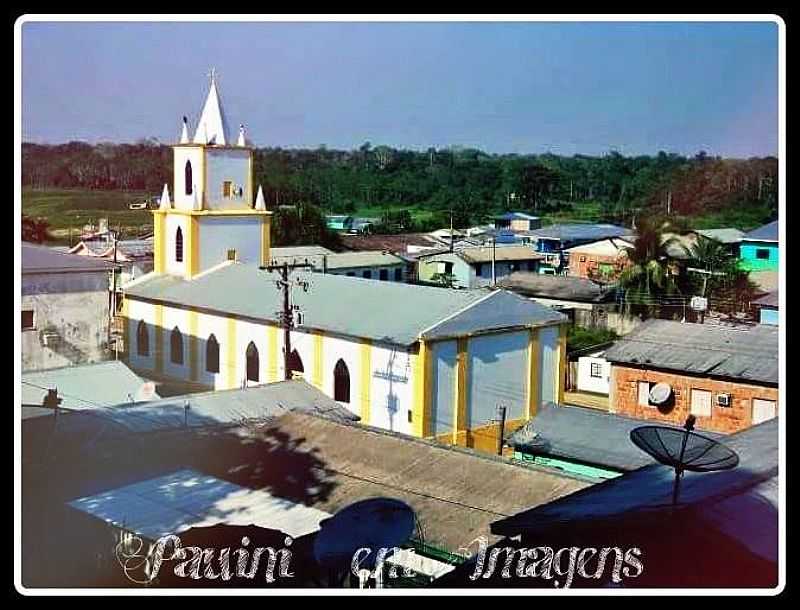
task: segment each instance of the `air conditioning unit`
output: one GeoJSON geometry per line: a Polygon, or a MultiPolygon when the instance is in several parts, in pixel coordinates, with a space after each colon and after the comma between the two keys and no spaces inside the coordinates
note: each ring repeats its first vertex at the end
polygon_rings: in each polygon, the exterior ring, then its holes
{"type": "Polygon", "coordinates": [[[731,407],[731,399],[730,394],[717,394],[717,405],[723,407],[731,407]]]}

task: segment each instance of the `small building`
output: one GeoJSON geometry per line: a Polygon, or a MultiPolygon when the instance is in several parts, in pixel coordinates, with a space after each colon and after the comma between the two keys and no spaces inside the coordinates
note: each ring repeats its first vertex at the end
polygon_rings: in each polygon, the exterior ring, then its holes
{"type": "Polygon", "coordinates": [[[521,212],[508,212],[494,218],[494,227],[498,229],[509,229],[513,231],[531,231],[539,229],[542,224],[541,217],[535,216],[521,212]]]}
{"type": "Polygon", "coordinates": [[[21,347],[23,371],[51,368],[100,361],[108,358],[111,290],[110,280],[114,265],[105,259],[58,252],[46,247],[23,242],[22,247],[21,347]]]}
{"type": "Polygon", "coordinates": [[[535,247],[537,251],[545,256],[540,272],[545,273],[561,273],[567,266],[566,250],[573,247],[610,238],[618,238],[633,235],[632,231],[624,227],[610,224],[593,224],[565,223],[546,226],[520,235],[528,238],[535,247]]]}
{"type": "Polygon", "coordinates": [[[101,258],[113,262],[115,258],[120,270],[117,280],[119,285],[153,271],[153,239],[116,240],[116,255],[114,242],[111,238],[107,240],[89,240],[80,242],[67,251],[71,254],[101,258]]]}
{"type": "Polygon", "coordinates": [[[742,240],[745,235],[745,232],[735,228],[720,228],[716,229],[696,229],[692,232],[707,239],[711,239],[723,244],[729,253],[734,256],[739,256],[739,247],[742,240]]]}
{"type": "Polygon", "coordinates": [[[778,219],[747,233],[742,237],[740,245],[740,263],[743,269],[750,271],[777,271],[779,267],[778,251],[779,247],[779,228],[778,219]]]}
{"type": "Polygon", "coordinates": [[[354,220],[352,216],[344,215],[326,215],[326,224],[328,229],[339,232],[350,232],[352,229],[354,220]]]}
{"type": "Polygon", "coordinates": [[[334,254],[333,250],[317,245],[307,245],[305,246],[297,246],[275,247],[270,248],[270,264],[281,264],[286,263],[290,265],[295,264],[310,264],[322,269],[324,257],[334,254]]]}
{"type": "Polygon", "coordinates": [[[358,251],[352,252],[333,253],[322,257],[321,266],[316,269],[326,274],[343,275],[385,281],[402,282],[406,280],[407,274],[407,264],[406,260],[394,254],[384,251],[358,251]]]}
{"type": "Polygon", "coordinates": [[[632,239],[618,238],[613,237],[565,249],[568,256],[568,276],[589,279],[605,283],[615,282],[621,273],[630,263],[626,253],[633,247],[632,239]]]}
{"type": "Polygon", "coordinates": [[[605,358],[612,363],[609,398],[611,411],[622,415],[664,423],[682,424],[690,414],[696,416],[698,429],[729,433],[739,431],[778,415],[778,328],[766,325],[740,328],[652,319],[642,324],[606,351],[605,358]],[[668,391],[666,401],[651,392],[656,384],[666,384],[668,391]]]}
{"type": "Polygon", "coordinates": [[[779,305],[778,290],[770,292],[754,301],[753,304],[757,310],[758,314],[758,320],[760,324],[773,325],[777,326],[779,323],[779,305]]]}
{"type": "Polygon", "coordinates": [[[455,287],[468,288],[490,285],[494,274],[495,279],[502,278],[518,271],[536,272],[542,257],[529,246],[515,245],[498,245],[496,246],[464,247],[453,251],[443,250],[432,253],[423,252],[418,257],[418,277],[421,282],[435,283],[440,275],[453,276],[455,287]]]}

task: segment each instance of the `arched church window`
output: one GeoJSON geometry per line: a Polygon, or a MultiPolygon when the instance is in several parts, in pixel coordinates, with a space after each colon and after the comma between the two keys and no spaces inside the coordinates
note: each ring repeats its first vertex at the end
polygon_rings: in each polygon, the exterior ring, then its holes
{"type": "Polygon", "coordinates": [[[246,350],[246,376],[248,381],[259,381],[259,356],[258,351],[254,343],[251,340],[246,350]]]}
{"type": "Polygon", "coordinates": [[[138,325],[137,330],[137,352],[139,356],[149,356],[149,336],[147,326],[145,322],[141,320],[138,325]]]}
{"type": "Polygon", "coordinates": [[[183,340],[182,335],[177,326],[172,330],[170,342],[171,349],[170,350],[171,362],[174,364],[182,365],[184,361],[183,354],[183,340]]]}
{"type": "Polygon", "coordinates": [[[191,162],[188,159],[185,165],[185,195],[191,195],[193,191],[193,175],[191,162]]]}
{"type": "Polygon", "coordinates": [[[219,373],[219,344],[213,332],[209,337],[206,344],[206,372],[219,373]]]}
{"type": "Polygon", "coordinates": [[[299,354],[295,348],[290,354],[289,359],[289,370],[293,372],[304,373],[304,368],[302,360],[299,354]]]}
{"type": "Polygon", "coordinates": [[[350,377],[348,368],[345,362],[341,359],[339,359],[336,364],[334,370],[334,400],[341,402],[348,403],[350,402],[350,377]]]}
{"type": "Polygon", "coordinates": [[[175,258],[176,262],[183,262],[183,239],[182,228],[178,227],[176,232],[175,245],[175,258]]]}

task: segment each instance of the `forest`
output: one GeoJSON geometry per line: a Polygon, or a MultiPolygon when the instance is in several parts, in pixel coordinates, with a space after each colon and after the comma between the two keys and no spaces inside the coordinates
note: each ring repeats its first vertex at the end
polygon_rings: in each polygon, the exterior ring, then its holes
{"type": "MultiPolygon", "coordinates": [[[[403,150],[367,142],[355,150],[262,148],[255,150],[254,169],[256,184],[261,184],[269,207],[311,203],[327,213],[342,213],[380,218],[382,230],[430,230],[447,225],[451,214],[456,228],[484,222],[493,215],[508,210],[526,211],[553,220],[612,222],[630,225],[636,216],[658,213],[693,222],[695,226],[736,226],[747,230],[777,217],[778,167],[777,158],[725,159],[701,151],[691,157],[661,151],[654,155],[625,156],[613,151],[601,156],[538,154],[489,154],[479,150],[455,146],[423,151],[403,150]]],[[[172,154],[170,148],[150,139],[131,144],[90,144],[77,141],[58,145],[22,144],[22,185],[28,190],[67,189],[109,190],[159,193],[164,183],[172,183],[172,154]]]]}

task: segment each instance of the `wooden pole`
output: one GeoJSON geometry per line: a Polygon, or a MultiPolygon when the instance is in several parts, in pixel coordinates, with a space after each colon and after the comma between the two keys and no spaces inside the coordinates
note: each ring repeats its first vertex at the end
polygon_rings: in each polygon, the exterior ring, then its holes
{"type": "Polygon", "coordinates": [[[499,425],[497,443],[497,454],[502,456],[503,444],[504,429],[506,417],[506,406],[499,406],[499,425]]]}

